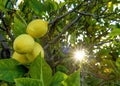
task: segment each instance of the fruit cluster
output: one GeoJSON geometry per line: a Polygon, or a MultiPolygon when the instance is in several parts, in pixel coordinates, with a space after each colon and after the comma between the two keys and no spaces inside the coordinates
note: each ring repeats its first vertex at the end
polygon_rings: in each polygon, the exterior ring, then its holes
{"type": "Polygon", "coordinates": [[[26,31],[26,34],[22,34],[17,37],[16,38],[13,43],[13,46],[14,52],[12,56],[12,58],[16,60],[22,64],[25,64],[33,62],[36,57],[40,54],[41,54],[41,57],[44,57],[44,51],[42,47],[39,43],[35,42],[34,38],[39,38],[43,36],[47,33],[48,27],[48,22],[44,21],[40,19],[36,19],[32,21],[28,24],[26,31]]]}

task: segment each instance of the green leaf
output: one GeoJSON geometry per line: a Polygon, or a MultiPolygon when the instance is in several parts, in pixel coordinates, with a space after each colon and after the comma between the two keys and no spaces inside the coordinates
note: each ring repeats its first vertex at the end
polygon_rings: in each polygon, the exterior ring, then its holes
{"type": "Polygon", "coordinates": [[[100,53],[98,54],[102,56],[103,55],[104,56],[109,54],[110,50],[108,49],[102,49],[97,53],[100,53]]]}
{"type": "Polygon", "coordinates": [[[8,1],[9,0],[0,0],[0,4],[1,3],[5,6],[8,1]]]}
{"type": "Polygon", "coordinates": [[[5,5],[7,1],[8,0],[3,0],[5,1],[0,1],[0,10],[3,10],[1,11],[6,12],[7,10],[5,7],[5,5]]]}
{"type": "Polygon", "coordinates": [[[14,25],[13,32],[15,35],[16,36],[20,35],[21,34],[26,33],[26,29],[27,25],[24,19],[23,18],[23,17],[16,13],[16,15],[14,17],[14,25]]]}
{"type": "Polygon", "coordinates": [[[68,72],[68,69],[63,65],[58,65],[56,68],[57,71],[60,71],[66,73],[68,72]]]}
{"type": "Polygon", "coordinates": [[[90,85],[91,86],[98,86],[98,84],[103,80],[95,77],[90,77],[90,76],[85,80],[85,84],[88,84],[84,86],[86,86],[90,85]]]}
{"type": "Polygon", "coordinates": [[[116,63],[115,63],[118,68],[120,68],[120,58],[117,58],[116,61],[116,63]]]}
{"type": "Polygon", "coordinates": [[[43,4],[38,0],[28,0],[30,6],[35,13],[40,16],[43,14],[45,6],[44,8],[43,4]]]}
{"type": "Polygon", "coordinates": [[[52,80],[50,86],[62,86],[61,82],[65,80],[65,78],[66,80],[68,76],[65,74],[61,72],[56,72],[55,75],[54,75],[52,80]]]}
{"type": "Polygon", "coordinates": [[[46,0],[44,7],[45,6],[46,7],[46,11],[48,11],[48,13],[54,10],[57,10],[58,8],[58,6],[56,2],[50,0],[46,0]]]}
{"type": "Polygon", "coordinates": [[[79,70],[75,72],[70,75],[66,80],[62,82],[63,86],[80,86],[80,70],[79,70]]]}
{"type": "Polygon", "coordinates": [[[7,4],[6,5],[7,10],[8,9],[12,9],[12,7],[13,3],[10,1],[9,0],[7,4]]]}
{"type": "Polygon", "coordinates": [[[32,64],[31,63],[30,70],[30,76],[35,79],[39,79],[43,82],[41,83],[45,85],[43,86],[49,86],[52,75],[52,71],[50,67],[44,59],[45,58],[41,58],[40,54],[32,64]]]}
{"type": "Polygon", "coordinates": [[[110,36],[115,36],[120,35],[120,29],[116,28],[114,29],[113,29],[111,33],[107,34],[110,36]]]}
{"type": "Polygon", "coordinates": [[[42,86],[41,81],[37,79],[25,78],[17,78],[19,79],[15,79],[15,82],[16,86],[42,86]]]}
{"type": "Polygon", "coordinates": [[[14,82],[14,79],[17,78],[22,77],[26,72],[22,65],[20,66],[18,62],[13,59],[4,59],[0,60],[0,80],[8,81],[9,82],[14,82]]]}

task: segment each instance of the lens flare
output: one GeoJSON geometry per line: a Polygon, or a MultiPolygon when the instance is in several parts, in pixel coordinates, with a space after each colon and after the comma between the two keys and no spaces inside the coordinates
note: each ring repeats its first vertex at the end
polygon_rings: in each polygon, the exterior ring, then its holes
{"type": "Polygon", "coordinates": [[[80,50],[76,50],[78,51],[74,52],[74,57],[79,60],[82,60],[84,58],[85,54],[85,52],[80,50]]]}
{"type": "Polygon", "coordinates": [[[73,59],[77,61],[81,61],[85,60],[86,54],[85,50],[83,49],[78,50],[80,49],[76,50],[73,52],[73,59]]]}

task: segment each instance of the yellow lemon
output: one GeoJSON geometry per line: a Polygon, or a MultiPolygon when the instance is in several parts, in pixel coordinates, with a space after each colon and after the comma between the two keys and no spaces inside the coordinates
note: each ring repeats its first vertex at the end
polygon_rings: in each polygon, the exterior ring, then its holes
{"type": "Polygon", "coordinates": [[[104,71],[104,73],[111,73],[112,71],[113,70],[109,68],[105,68],[104,71]]]}
{"type": "Polygon", "coordinates": [[[112,2],[110,2],[112,1],[108,2],[108,7],[109,9],[112,5],[112,2]]]}
{"type": "Polygon", "coordinates": [[[34,46],[34,42],[35,44],[34,40],[30,35],[26,34],[22,34],[20,35],[14,40],[13,47],[15,51],[22,54],[29,53],[33,50],[34,46]]]}
{"type": "Polygon", "coordinates": [[[42,47],[39,43],[35,42],[34,48],[32,52],[34,57],[38,56],[40,53],[41,57],[44,57],[44,51],[42,47]]]}
{"type": "Polygon", "coordinates": [[[23,64],[25,64],[29,62],[25,55],[24,54],[20,54],[16,52],[14,52],[12,56],[12,58],[19,62],[23,64]]]}
{"type": "Polygon", "coordinates": [[[26,32],[35,38],[39,38],[43,36],[47,33],[48,27],[48,22],[44,21],[40,19],[36,19],[32,21],[28,24],[26,31],[26,32]]]}
{"type": "Polygon", "coordinates": [[[35,58],[40,54],[43,59],[44,57],[44,51],[42,47],[39,43],[35,42],[34,48],[32,52],[33,53],[30,53],[26,54],[26,56],[29,60],[30,62],[34,61],[35,58]]]}

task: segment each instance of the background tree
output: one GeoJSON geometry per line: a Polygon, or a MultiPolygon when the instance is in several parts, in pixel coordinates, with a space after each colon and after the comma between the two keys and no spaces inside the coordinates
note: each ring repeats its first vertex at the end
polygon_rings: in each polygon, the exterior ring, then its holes
{"type": "MultiPolygon", "coordinates": [[[[36,39],[36,41],[40,43],[44,46],[45,54],[45,59],[51,67],[53,71],[53,74],[57,72],[57,71],[61,71],[67,74],[70,74],[74,72],[78,69],[79,65],[79,64],[83,66],[81,72],[81,86],[115,86],[119,86],[120,84],[120,58],[119,60],[120,54],[120,22],[119,24],[120,18],[119,20],[120,12],[120,1],[118,0],[66,0],[62,1],[58,0],[23,0],[19,5],[18,2],[20,0],[0,0],[0,41],[2,45],[1,45],[1,59],[6,58],[3,54],[3,53],[7,54],[9,51],[13,52],[12,44],[14,40],[14,38],[23,33],[25,33],[26,28],[28,23],[33,20],[39,18],[45,20],[49,22],[49,29],[46,35],[40,39],[36,39]],[[71,55],[71,51],[73,51],[77,48],[84,49],[87,51],[87,58],[85,62],[83,63],[77,63],[72,59],[71,55]],[[4,49],[6,51],[2,52],[4,49]]],[[[6,57],[10,57],[10,54],[9,56],[6,57]]]]}

